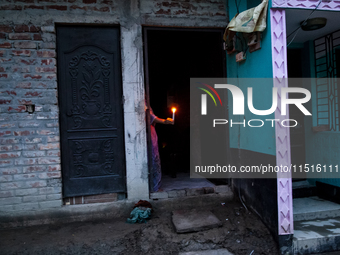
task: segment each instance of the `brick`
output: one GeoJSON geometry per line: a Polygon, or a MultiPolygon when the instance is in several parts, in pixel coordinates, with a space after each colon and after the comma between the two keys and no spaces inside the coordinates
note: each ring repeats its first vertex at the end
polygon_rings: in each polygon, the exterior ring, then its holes
{"type": "Polygon", "coordinates": [[[10,197],[8,198],[0,198],[0,204],[2,205],[6,205],[17,204],[22,203],[22,198],[20,197],[10,197]]]}
{"type": "Polygon", "coordinates": [[[43,73],[50,72],[55,73],[56,71],[56,67],[36,67],[35,69],[37,73],[43,73]]]}
{"type": "Polygon", "coordinates": [[[168,194],[169,198],[185,197],[186,195],[186,191],[184,190],[170,190],[172,191],[168,191],[168,194]]]}
{"type": "Polygon", "coordinates": [[[34,174],[19,174],[17,175],[13,175],[14,180],[17,181],[25,181],[33,179],[36,179],[36,175],[34,174]]]}
{"type": "Polygon", "coordinates": [[[49,5],[45,7],[47,8],[45,9],[50,10],[54,10],[65,11],[67,10],[67,6],[55,5],[49,5]]]}
{"type": "Polygon", "coordinates": [[[39,3],[43,2],[44,4],[44,2],[47,3],[57,3],[57,0],[38,0],[39,3]]]}
{"type": "Polygon", "coordinates": [[[46,195],[35,195],[31,196],[24,196],[23,198],[23,202],[34,202],[45,201],[46,199],[46,195]]]}
{"type": "Polygon", "coordinates": [[[53,150],[51,151],[47,151],[47,156],[54,157],[60,157],[60,151],[58,150],[53,150]]]}
{"type": "Polygon", "coordinates": [[[14,42],[14,46],[15,48],[28,49],[35,49],[37,46],[35,42],[29,41],[24,41],[22,42],[14,42]]]}
{"type": "Polygon", "coordinates": [[[5,124],[0,124],[0,128],[8,128],[15,127],[15,124],[13,123],[7,123],[5,124]]]}
{"type": "Polygon", "coordinates": [[[51,143],[52,142],[59,142],[60,141],[60,137],[58,136],[50,136],[47,138],[47,142],[51,143]]]}
{"type": "Polygon", "coordinates": [[[0,10],[22,10],[22,6],[16,5],[2,5],[1,7],[0,5],[0,10]]]}
{"type": "Polygon", "coordinates": [[[41,31],[51,33],[55,33],[55,27],[53,26],[43,26],[42,28],[41,26],[41,31]]]}
{"type": "Polygon", "coordinates": [[[61,200],[62,199],[62,195],[60,194],[51,194],[46,196],[46,200],[61,200]]]}
{"type": "Polygon", "coordinates": [[[11,175],[16,174],[21,172],[19,168],[8,168],[4,169],[0,169],[0,174],[7,175],[11,175]]]}
{"type": "Polygon", "coordinates": [[[0,159],[16,158],[20,157],[21,153],[22,152],[18,152],[14,153],[16,152],[13,152],[9,153],[0,153],[0,159]]]}
{"type": "Polygon", "coordinates": [[[13,132],[14,136],[27,136],[35,134],[35,131],[33,130],[26,130],[22,131],[15,131],[13,132]]]}
{"type": "Polygon", "coordinates": [[[15,190],[15,192],[16,196],[20,196],[33,195],[37,195],[38,193],[38,188],[31,188],[27,189],[19,189],[15,190]]]}
{"type": "Polygon", "coordinates": [[[41,79],[43,77],[41,75],[37,75],[25,74],[24,77],[26,79],[33,79],[33,80],[37,79],[41,79]]]}
{"type": "Polygon", "coordinates": [[[61,171],[61,166],[59,165],[49,165],[47,168],[48,171],[51,172],[57,171],[61,171]]]}
{"type": "Polygon", "coordinates": [[[18,145],[16,144],[14,145],[13,146],[13,150],[22,150],[23,146],[22,145],[18,145]]]}
{"type": "Polygon", "coordinates": [[[0,198],[4,198],[13,197],[14,195],[14,191],[0,191],[0,198]]]}
{"type": "Polygon", "coordinates": [[[3,32],[8,33],[12,32],[12,27],[8,25],[0,25],[0,32],[3,32]]]}
{"type": "Polygon", "coordinates": [[[38,164],[53,164],[60,163],[60,158],[58,157],[46,157],[44,158],[38,158],[38,164]]]}
{"type": "Polygon", "coordinates": [[[0,33],[0,39],[6,39],[6,33],[0,33]]]}
{"type": "Polygon", "coordinates": [[[61,176],[61,172],[50,172],[46,173],[44,172],[45,173],[40,173],[38,177],[41,179],[47,179],[56,178],[60,178],[61,176]]]}
{"type": "Polygon", "coordinates": [[[2,57],[6,56],[7,51],[4,50],[0,50],[0,57],[2,57]]]}
{"type": "MultiPolygon", "coordinates": [[[[46,42],[51,42],[55,43],[56,41],[56,35],[52,33],[43,33],[42,36],[41,35],[43,41],[46,42]]],[[[55,44],[52,45],[55,46],[55,44]]]]}
{"type": "Polygon", "coordinates": [[[3,205],[0,207],[0,211],[9,212],[9,211],[13,211],[14,210],[14,206],[12,205],[3,205]]]}
{"type": "Polygon", "coordinates": [[[0,167],[12,166],[13,164],[12,160],[0,160],[0,167]]]}
{"type": "Polygon", "coordinates": [[[11,33],[8,35],[10,40],[31,40],[31,34],[25,33],[11,33]]]}
{"type": "Polygon", "coordinates": [[[47,185],[46,180],[41,180],[37,181],[26,181],[26,185],[31,188],[39,188],[46,187],[47,185]]]}
{"type": "Polygon", "coordinates": [[[38,210],[40,207],[38,202],[33,202],[35,203],[24,203],[18,204],[13,206],[14,210],[19,211],[28,210],[26,211],[33,210],[38,210]]]}
{"type": "Polygon", "coordinates": [[[16,61],[20,64],[30,65],[34,65],[37,64],[37,59],[33,59],[31,58],[29,59],[19,59],[16,61]]]}
{"type": "Polygon", "coordinates": [[[39,146],[39,150],[48,150],[59,149],[59,143],[50,143],[46,144],[41,144],[37,145],[39,146]]]}
{"type": "Polygon", "coordinates": [[[25,138],[24,142],[27,143],[41,143],[42,142],[42,138],[36,138],[38,137],[34,138],[25,138]]]}
{"type": "Polygon", "coordinates": [[[10,151],[14,148],[13,147],[12,145],[6,145],[4,146],[0,146],[0,151],[3,151],[1,152],[6,151],[10,151]]]}
{"type": "Polygon", "coordinates": [[[39,47],[42,49],[54,49],[56,48],[56,44],[53,42],[42,42],[44,43],[39,43],[39,47]]]}
{"type": "Polygon", "coordinates": [[[230,189],[228,185],[219,185],[215,187],[215,193],[226,193],[230,191],[230,189]]]}
{"type": "Polygon", "coordinates": [[[8,78],[8,74],[0,74],[0,78],[8,78]]]}
{"type": "Polygon", "coordinates": [[[88,9],[88,7],[86,6],[81,6],[73,5],[69,7],[71,11],[72,10],[80,10],[87,11],[88,9]]]}
{"type": "Polygon", "coordinates": [[[164,199],[169,197],[167,192],[153,192],[155,193],[150,193],[150,199],[164,199]]]}
{"type": "Polygon", "coordinates": [[[29,50],[12,50],[11,55],[18,56],[24,56],[28,57],[31,56],[31,51],[29,50]]]}
{"type": "Polygon", "coordinates": [[[61,193],[61,187],[47,187],[43,188],[39,188],[38,191],[39,189],[39,194],[54,194],[61,193]]]}
{"type": "Polygon", "coordinates": [[[110,8],[108,7],[100,7],[102,8],[93,7],[92,10],[94,11],[105,12],[109,12],[110,10],[110,8]]]}
{"type": "Polygon", "coordinates": [[[39,204],[41,208],[41,209],[52,208],[57,208],[62,206],[62,201],[61,199],[59,200],[47,201],[43,202],[39,202],[39,204]]]}
{"type": "Polygon", "coordinates": [[[58,131],[48,130],[37,130],[37,133],[40,135],[56,135],[54,134],[58,133],[58,131]]]}
{"type": "Polygon", "coordinates": [[[34,3],[34,0],[14,0],[14,2],[18,2],[29,3],[34,3]]]}
{"type": "Polygon", "coordinates": [[[38,122],[21,122],[17,125],[21,128],[30,127],[39,127],[40,125],[40,123],[38,122]]]}
{"type": "Polygon", "coordinates": [[[0,139],[0,144],[8,144],[19,143],[20,141],[19,139],[7,138],[3,138],[5,139],[0,139]]]}
{"type": "Polygon", "coordinates": [[[7,108],[7,111],[10,112],[25,112],[26,110],[26,106],[22,105],[18,106],[12,107],[11,106],[7,108]]]}
{"type": "Polygon", "coordinates": [[[37,149],[37,145],[33,144],[24,144],[23,147],[24,150],[36,150],[37,149]]]}
{"type": "Polygon", "coordinates": [[[30,72],[30,68],[26,66],[27,67],[16,66],[12,66],[11,69],[11,71],[15,73],[15,72],[28,73],[30,72]]]}
{"type": "Polygon", "coordinates": [[[2,58],[1,60],[0,58],[0,63],[3,63],[8,64],[13,63],[13,59],[11,58],[2,58]]]}
{"type": "Polygon", "coordinates": [[[40,10],[38,9],[43,10],[44,8],[44,6],[30,5],[27,6],[26,4],[24,7],[25,11],[27,9],[31,9],[38,10],[36,9],[40,10]]]}
{"type": "Polygon", "coordinates": [[[0,92],[0,93],[5,94],[6,93],[8,95],[12,95],[16,96],[17,95],[16,91],[11,90],[8,90],[4,91],[0,92]]]}
{"type": "Polygon", "coordinates": [[[11,131],[0,131],[0,136],[9,136],[13,133],[11,131]]]}
{"type": "Polygon", "coordinates": [[[51,128],[55,127],[59,127],[59,123],[57,122],[49,122],[51,123],[46,123],[46,127],[51,128]]]}
{"type": "Polygon", "coordinates": [[[26,185],[25,184],[24,182],[9,182],[7,183],[0,183],[1,190],[10,190],[15,189],[22,188],[26,185]]]}
{"type": "Polygon", "coordinates": [[[42,92],[40,92],[32,90],[33,91],[26,91],[24,95],[24,97],[42,97],[42,92]]]}
{"type": "Polygon", "coordinates": [[[36,40],[39,41],[37,40],[41,41],[42,40],[42,36],[39,34],[33,34],[33,40],[36,40]]]}
{"type": "Polygon", "coordinates": [[[0,182],[8,182],[13,181],[13,177],[10,175],[3,175],[5,176],[0,176],[0,182]]]}
{"type": "Polygon", "coordinates": [[[23,169],[23,173],[30,173],[37,172],[41,172],[46,170],[46,166],[24,166],[23,169]]]}
{"type": "Polygon", "coordinates": [[[34,165],[38,164],[38,159],[33,159],[29,158],[31,159],[16,159],[14,162],[15,165],[34,165]]]}
{"type": "Polygon", "coordinates": [[[25,157],[31,158],[38,157],[44,157],[46,155],[45,151],[24,151],[23,153],[22,151],[22,156],[25,157]]]}
{"type": "Polygon", "coordinates": [[[11,48],[12,46],[10,42],[8,42],[4,41],[6,42],[1,42],[0,44],[0,48],[11,48]]]}
{"type": "Polygon", "coordinates": [[[157,11],[156,10],[155,14],[159,14],[170,15],[171,13],[170,9],[164,10],[165,9],[161,9],[157,11]]]}
{"type": "Polygon", "coordinates": [[[88,4],[92,4],[97,2],[97,0],[83,0],[83,3],[88,4]]]}
{"type": "Polygon", "coordinates": [[[51,80],[56,80],[56,74],[45,74],[44,77],[44,79],[51,80]]]}
{"type": "MultiPolygon", "coordinates": [[[[10,99],[0,99],[0,103],[1,105],[4,104],[11,104],[12,100],[10,99]]],[[[1,132],[0,135],[1,137],[1,132]]]]}
{"type": "Polygon", "coordinates": [[[39,113],[36,118],[37,120],[50,119],[58,119],[58,113],[39,113]]]}
{"type": "Polygon", "coordinates": [[[41,65],[55,65],[56,63],[55,59],[42,59],[41,61],[41,65]]]}

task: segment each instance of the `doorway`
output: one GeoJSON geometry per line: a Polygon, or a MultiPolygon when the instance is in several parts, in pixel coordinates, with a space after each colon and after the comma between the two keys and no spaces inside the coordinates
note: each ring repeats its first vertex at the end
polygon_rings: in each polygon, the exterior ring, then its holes
{"type": "MultiPolygon", "coordinates": [[[[204,179],[190,179],[190,175],[189,171],[190,167],[190,78],[210,78],[225,77],[226,68],[225,63],[225,53],[223,50],[223,29],[204,29],[170,28],[144,27],[145,72],[146,82],[146,97],[155,115],[164,119],[172,117],[171,108],[175,106],[177,108],[174,125],[157,125],[156,129],[158,137],[158,146],[161,160],[162,176],[162,183],[160,190],[190,188],[185,185],[192,187],[201,187],[215,185],[204,179]]],[[[148,150],[150,155],[151,150],[149,137],[149,146],[148,150]]]]}

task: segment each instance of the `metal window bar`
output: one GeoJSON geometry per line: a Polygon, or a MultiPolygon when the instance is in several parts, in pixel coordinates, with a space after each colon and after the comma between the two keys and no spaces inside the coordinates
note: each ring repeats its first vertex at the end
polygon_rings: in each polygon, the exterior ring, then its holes
{"type": "Polygon", "coordinates": [[[315,68],[317,87],[317,122],[318,125],[328,125],[330,130],[335,131],[339,131],[339,108],[338,104],[340,95],[337,82],[336,63],[336,53],[335,48],[340,46],[340,30],[339,30],[332,33],[319,38],[314,41],[314,48],[315,68]],[[327,85],[327,90],[319,90],[318,88],[327,85]],[[317,81],[322,79],[326,80],[319,85],[317,81]],[[325,97],[323,93],[327,91],[327,97],[325,97]],[[325,101],[319,99],[325,99],[329,102],[325,104],[325,101]],[[325,117],[325,112],[328,117],[325,117]]]}

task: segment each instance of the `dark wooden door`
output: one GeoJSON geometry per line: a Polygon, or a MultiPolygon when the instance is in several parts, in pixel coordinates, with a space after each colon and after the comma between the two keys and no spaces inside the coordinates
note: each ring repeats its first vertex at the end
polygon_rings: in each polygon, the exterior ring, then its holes
{"type": "Polygon", "coordinates": [[[57,32],[58,79],[60,112],[61,149],[63,188],[63,197],[98,194],[116,192],[125,192],[126,188],[125,172],[124,141],[122,98],[119,37],[119,28],[113,27],[58,26],[57,32]]]}

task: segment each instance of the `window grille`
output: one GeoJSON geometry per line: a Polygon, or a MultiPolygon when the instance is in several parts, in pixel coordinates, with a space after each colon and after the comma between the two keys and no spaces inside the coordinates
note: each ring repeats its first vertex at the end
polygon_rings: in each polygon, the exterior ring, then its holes
{"type": "Polygon", "coordinates": [[[327,125],[331,131],[339,131],[339,91],[337,81],[337,69],[340,74],[340,30],[314,40],[315,73],[316,75],[316,89],[317,121],[317,125],[322,126],[327,125]],[[337,68],[337,61],[339,66],[337,68]]]}

